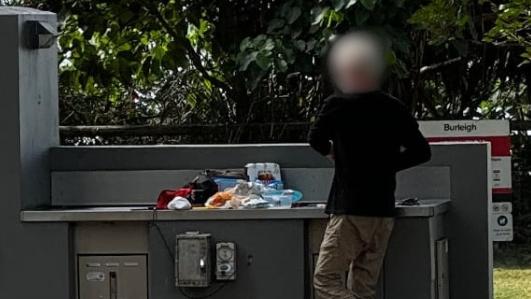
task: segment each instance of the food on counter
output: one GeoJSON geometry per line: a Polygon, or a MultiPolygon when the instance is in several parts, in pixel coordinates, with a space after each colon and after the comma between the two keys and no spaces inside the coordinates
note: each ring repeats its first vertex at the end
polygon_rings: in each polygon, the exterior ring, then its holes
{"type": "Polygon", "coordinates": [[[225,191],[218,192],[209,198],[205,204],[205,207],[213,209],[236,209],[245,208],[249,209],[260,208],[271,208],[275,207],[280,208],[289,208],[293,202],[299,201],[302,197],[302,193],[289,189],[281,189],[279,190],[269,185],[265,185],[260,182],[248,182],[240,179],[235,187],[225,189],[225,191]]]}
{"type": "Polygon", "coordinates": [[[206,207],[211,208],[220,208],[225,206],[227,202],[231,200],[233,197],[233,193],[229,191],[222,191],[216,193],[208,199],[206,203],[205,204],[206,207]]]}
{"type": "Polygon", "coordinates": [[[190,209],[190,206],[212,209],[270,208],[289,208],[294,203],[301,200],[302,196],[301,192],[289,189],[284,189],[284,184],[281,178],[280,166],[276,163],[249,163],[245,166],[245,170],[206,170],[194,178],[194,180],[178,190],[162,190],[157,200],[157,209],[190,209]]]}

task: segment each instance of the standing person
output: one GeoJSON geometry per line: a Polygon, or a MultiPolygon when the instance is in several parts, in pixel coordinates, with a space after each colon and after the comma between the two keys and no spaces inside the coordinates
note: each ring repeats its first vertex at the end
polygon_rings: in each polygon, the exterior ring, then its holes
{"type": "Polygon", "coordinates": [[[416,121],[400,101],[382,92],[380,88],[385,68],[383,46],[375,36],[365,32],[354,32],[341,37],[333,43],[329,52],[328,63],[329,71],[337,92],[326,99],[320,112],[309,133],[309,143],[316,151],[335,160],[335,173],[326,209],[330,217],[321,247],[314,275],[314,287],[318,298],[351,299],[376,299],[376,287],[390,236],[394,225],[395,207],[395,174],[399,171],[428,161],[431,156],[430,147],[420,132],[416,121]],[[350,270],[347,289],[341,277],[350,270]]]}

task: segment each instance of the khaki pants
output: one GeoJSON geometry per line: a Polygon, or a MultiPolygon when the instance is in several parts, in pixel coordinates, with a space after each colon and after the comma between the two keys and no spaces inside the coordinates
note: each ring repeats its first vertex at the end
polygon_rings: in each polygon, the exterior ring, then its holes
{"type": "Polygon", "coordinates": [[[314,287],[317,299],[376,299],[376,288],[380,272],[390,236],[394,225],[394,218],[372,217],[341,215],[332,215],[328,223],[320,251],[314,275],[314,287]],[[349,270],[348,287],[347,289],[342,277],[349,270]]]}

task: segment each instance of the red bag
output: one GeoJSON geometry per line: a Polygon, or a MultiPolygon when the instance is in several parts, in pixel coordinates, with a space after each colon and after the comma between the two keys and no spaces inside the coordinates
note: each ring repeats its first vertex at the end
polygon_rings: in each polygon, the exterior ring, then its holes
{"type": "Polygon", "coordinates": [[[163,190],[159,195],[157,200],[156,209],[167,209],[167,204],[177,196],[183,197],[188,199],[192,192],[192,188],[181,188],[177,190],[163,190]]]}

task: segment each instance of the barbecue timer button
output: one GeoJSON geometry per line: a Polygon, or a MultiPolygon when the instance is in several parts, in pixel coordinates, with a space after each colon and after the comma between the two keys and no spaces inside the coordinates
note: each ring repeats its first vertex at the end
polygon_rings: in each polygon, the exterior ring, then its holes
{"type": "Polygon", "coordinates": [[[230,265],[226,264],[221,264],[223,265],[219,265],[219,271],[223,272],[227,272],[230,271],[231,268],[230,265]]]}

